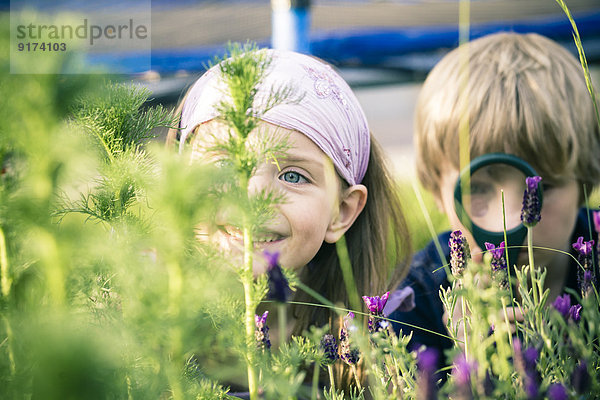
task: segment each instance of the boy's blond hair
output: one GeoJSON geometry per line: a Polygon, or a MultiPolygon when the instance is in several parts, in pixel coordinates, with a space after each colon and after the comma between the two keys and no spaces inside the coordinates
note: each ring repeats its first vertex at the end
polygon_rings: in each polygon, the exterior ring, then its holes
{"type": "Polygon", "coordinates": [[[594,109],[581,66],[574,56],[554,41],[536,34],[499,33],[480,38],[453,50],[440,61],[427,77],[417,102],[415,122],[415,137],[417,152],[417,174],[424,187],[439,197],[439,186],[442,169],[448,163],[459,169],[459,127],[462,111],[469,117],[471,159],[486,153],[499,152],[514,154],[526,160],[550,183],[575,178],[581,183],[585,183],[590,191],[600,182],[600,134],[594,109]],[[468,82],[464,91],[460,90],[461,57],[468,57],[468,82]]]}

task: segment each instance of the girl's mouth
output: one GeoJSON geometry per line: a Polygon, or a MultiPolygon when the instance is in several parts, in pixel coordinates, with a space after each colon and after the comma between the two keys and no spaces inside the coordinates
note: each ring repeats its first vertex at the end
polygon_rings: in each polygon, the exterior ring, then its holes
{"type": "MultiPolygon", "coordinates": [[[[264,232],[255,234],[253,238],[253,242],[255,247],[260,247],[265,246],[272,243],[276,243],[282,241],[285,237],[276,233],[272,232],[264,232]]],[[[243,233],[241,229],[237,227],[229,225],[222,225],[224,226],[219,226],[219,230],[225,234],[231,239],[239,242],[243,242],[243,233]]]]}

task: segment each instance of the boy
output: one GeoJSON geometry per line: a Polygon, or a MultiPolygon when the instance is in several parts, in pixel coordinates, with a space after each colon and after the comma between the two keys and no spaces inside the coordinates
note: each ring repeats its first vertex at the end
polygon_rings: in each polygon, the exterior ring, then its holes
{"type": "MultiPolygon", "coordinates": [[[[467,238],[475,261],[482,260],[482,250],[460,221],[454,209],[454,189],[459,173],[459,127],[462,115],[468,116],[471,159],[490,153],[504,153],[517,156],[529,163],[543,179],[543,205],[540,222],[533,229],[534,246],[550,248],[574,254],[572,244],[581,235],[586,240],[599,239],[593,227],[591,239],[586,210],[580,209],[584,199],[583,184],[591,192],[600,181],[600,134],[593,106],[579,62],[557,43],[536,34],[499,33],[477,39],[449,53],[432,70],[425,82],[417,102],[415,124],[418,178],[424,187],[432,192],[439,206],[448,216],[452,230],[460,229],[467,238]],[[461,63],[465,54],[468,59],[468,82],[461,86],[461,63]]],[[[401,329],[405,335],[413,331],[412,343],[437,348],[441,353],[452,346],[451,340],[440,335],[447,335],[444,311],[439,295],[440,286],[449,286],[444,266],[449,261],[448,239],[451,233],[447,232],[438,236],[446,260],[441,260],[433,241],[414,256],[409,274],[401,287],[411,286],[415,293],[416,308],[409,312],[394,311],[389,318],[437,332],[431,333],[394,322],[396,333],[401,329]]],[[[547,268],[546,286],[550,289],[549,299],[553,299],[567,287],[577,289],[577,265],[570,256],[553,251],[535,250],[535,264],[547,268]]],[[[521,251],[518,260],[510,260],[511,266],[528,264],[526,251],[521,251]]]]}

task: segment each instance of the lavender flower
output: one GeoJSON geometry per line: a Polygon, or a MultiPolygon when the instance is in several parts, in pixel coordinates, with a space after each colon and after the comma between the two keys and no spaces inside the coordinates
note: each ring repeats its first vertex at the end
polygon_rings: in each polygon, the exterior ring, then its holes
{"type": "Polygon", "coordinates": [[[279,263],[279,252],[272,253],[266,250],[263,254],[268,263],[267,269],[268,283],[269,289],[267,294],[267,298],[282,303],[286,303],[292,293],[288,282],[284,275],[281,267],[279,263]]]}
{"type": "Polygon", "coordinates": [[[552,305],[563,317],[568,318],[570,309],[571,307],[571,300],[569,294],[565,294],[561,296],[557,296],[555,300],[552,305]]]}
{"type": "Polygon", "coordinates": [[[417,356],[418,370],[419,368],[417,399],[422,400],[430,400],[437,399],[437,387],[434,374],[437,368],[437,364],[439,355],[437,350],[434,348],[428,348],[419,352],[417,356]]]}
{"type": "Polygon", "coordinates": [[[521,214],[521,220],[526,227],[534,227],[540,220],[541,205],[538,193],[538,185],[542,178],[538,176],[526,177],[526,184],[527,186],[524,193],[521,214]]]}
{"type": "Polygon", "coordinates": [[[535,348],[531,347],[523,351],[520,340],[517,338],[513,341],[514,355],[514,366],[521,376],[523,380],[524,388],[528,398],[531,399],[537,398],[539,391],[539,385],[541,378],[536,368],[537,361],[539,354],[535,348]]]}
{"type": "Polygon", "coordinates": [[[593,270],[593,250],[594,240],[584,241],[581,235],[576,242],[571,245],[577,252],[579,262],[583,268],[578,269],[578,285],[583,296],[585,296],[593,290],[593,286],[595,283],[595,278],[593,270]]]}
{"type": "Polygon", "coordinates": [[[325,334],[321,340],[320,347],[324,353],[323,365],[332,365],[338,358],[338,346],[337,342],[335,338],[332,334],[325,334]]]}
{"type": "Polygon", "coordinates": [[[453,379],[456,386],[455,396],[454,398],[462,400],[473,399],[473,396],[471,386],[471,376],[477,368],[477,364],[467,360],[464,354],[460,354],[455,358],[452,373],[453,379]]]}
{"type": "Polygon", "coordinates": [[[256,327],[255,332],[255,336],[258,348],[264,350],[269,350],[271,347],[271,343],[269,337],[269,329],[266,324],[266,320],[268,315],[268,311],[266,311],[260,316],[255,314],[255,325],[256,327]]]}
{"type": "Polygon", "coordinates": [[[370,312],[368,324],[368,330],[372,333],[378,331],[384,330],[385,326],[381,324],[383,315],[383,310],[390,294],[389,291],[380,297],[381,296],[372,296],[374,297],[364,296],[362,297],[370,312]]]}
{"type": "Polygon", "coordinates": [[[523,353],[523,355],[525,362],[525,368],[528,369],[535,369],[535,365],[536,365],[539,354],[537,350],[533,347],[529,347],[531,348],[527,348],[523,353]]]}
{"type": "Polygon", "coordinates": [[[565,386],[560,383],[555,383],[551,385],[550,385],[547,392],[547,396],[549,400],[566,400],[568,399],[568,395],[565,386]]]}
{"type": "Polygon", "coordinates": [[[460,277],[467,263],[471,258],[469,245],[466,239],[462,234],[461,230],[456,230],[451,233],[449,241],[450,253],[450,262],[452,273],[455,277],[460,277]]]}
{"type": "Polygon", "coordinates": [[[571,383],[576,392],[581,395],[587,393],[591,384],[591,378],[588,371],[587,367],[587,363],[584,361],[580,361],[575,368],[571,376],[571,383]]]}
{"type": "Polygon", "coordinates": [[[492,257],[491,261],[492,275],[494,279],[497,283],[500,289],[507,290],[508,288],[508,276],[507,265],[506,260],[504,256],[505,247],[505,243],[504,241],[497,247],[490,243],[485,242],[485,246],[488,251],[492,257]]]}
{"type": "Polygon", "coordinates": [[[536,365],[538,357],[538,352],[535,348],[531,347],[523,351],[523,355],[525,363],[526,374],[524,378],[525,391],[529,399],[534,399],[538,397],[539,389],[540,376],[536,369],[536,365]]]}
{"type": "Polygon", "coordinates": [[[571,306],[569,310],[569,316],[572,321],[576,323],[579,323],[581,316],[580,314],[582,307],[579,303],[575,305],[571,306]]]}
{"type": "Polygon", "coordinates": [[[357,364],[360,358],[359,350],[357,348],[351,347],[349,332],[353,327],[352,322],[355,316],[353,312],[349,312],[343,319],[343,326],[340,330],[339,345],[339,355],[342,360],[349,365],[353,365],[357,364]]]}
{"type": "Polygon", "coordinates": [[[600,211],[593,211],[592,213],[592,217],[595,229],[595,230],[598,234],[598,237],[596,241],[597,243],[597,254],[600,254],[600,211]]]}
{"type": "MultiPolygon", "coordinates": [[[[576,242],[571,245],[577,251],[579,256],[581,256],[581,260],[586,261],[590,261],[591,259],[594,242],[594,240],[584,241],[584,239],[581,235],[576,242]]],[[[588,266],[592,263],[586,263],[588,266]]]]}

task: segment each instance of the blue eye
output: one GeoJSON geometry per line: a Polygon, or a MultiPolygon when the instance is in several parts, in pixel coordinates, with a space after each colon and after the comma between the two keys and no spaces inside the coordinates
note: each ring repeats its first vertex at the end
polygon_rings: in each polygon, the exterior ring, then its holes
{"type": "Polygon", "coordinates": [[[308,183],[308,180],[303,176],[299,173],[294,171],[289,171],[280,175],[279,179],[289,183],[308,183]]]}

